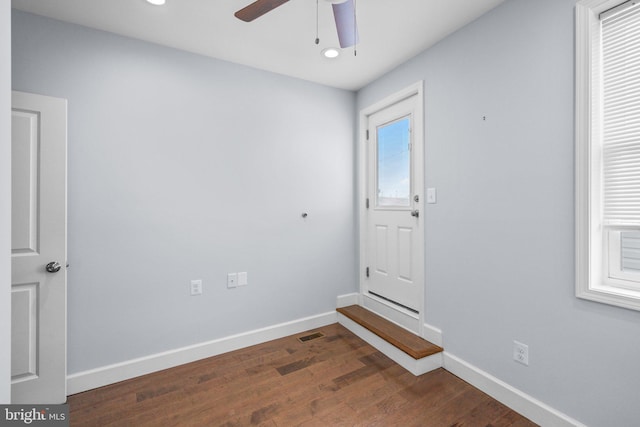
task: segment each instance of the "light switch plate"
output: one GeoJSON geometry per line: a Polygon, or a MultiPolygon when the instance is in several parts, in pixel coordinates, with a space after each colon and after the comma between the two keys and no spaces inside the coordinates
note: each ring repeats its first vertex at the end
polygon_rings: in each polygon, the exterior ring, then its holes
{"type": "Polygon", "coordinates": [[[239,271],[238,276],[237,286],[246,286],[248,283],[248,277],[247,272],[240,272],[239,271]]]}
{"type": "Polygon", "coordinates": [[[427,193],[426,202],[429,204],[433,204],[437,203],[436,193],[436,189],[434,188],[427,188],[427,193]]]}
{"type": "Polygon", "coordinates": [[[198,279],[196,280],[191,280],[190,285],[190,293],[192,296],[201,295],[202,293],[202,280],[198,279]]]}

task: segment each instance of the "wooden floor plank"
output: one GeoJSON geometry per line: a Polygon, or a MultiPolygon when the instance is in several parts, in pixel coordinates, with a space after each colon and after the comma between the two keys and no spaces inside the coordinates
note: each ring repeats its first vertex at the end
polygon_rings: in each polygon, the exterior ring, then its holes
{"type": "Polygon", "coordinates": [[[452,425],[535,426],[531,422],[443,369],[438,369],[417,378],[340,325],[334,324],[319,329],[326,336],[302,343],[296,339],[300,334],[280,339],[68,397],[71,426],[133,426],[137,427],[156,426],[298,426],[409,425],[432,426],[452,425]]]}

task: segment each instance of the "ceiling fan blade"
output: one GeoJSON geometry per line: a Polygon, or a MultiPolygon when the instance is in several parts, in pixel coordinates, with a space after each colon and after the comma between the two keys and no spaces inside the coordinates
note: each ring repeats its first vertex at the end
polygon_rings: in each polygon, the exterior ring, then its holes
{"type": "Polygon", "coordinates": [[[333,10],[340,46],[342,48],[349,47],[357,44],[359,40],[355,16],[354,0],[347,0],[343,3],[332,4],[333,10]]]}
{"type": "Polygon", "coordinates": [[[236,12],[235,16],[239,19],[246,22],[250,22],[254,20],[276,8],[289,1],[290,0],[257,0],[244,8],[236,12]]]}

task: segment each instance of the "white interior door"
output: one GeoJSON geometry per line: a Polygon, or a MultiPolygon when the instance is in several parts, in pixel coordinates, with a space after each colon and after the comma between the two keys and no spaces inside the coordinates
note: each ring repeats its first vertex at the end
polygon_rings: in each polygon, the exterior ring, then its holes
{"type": "Polygon", "coordinates": [[[13,91],[12,102],[12,337],[12,403],[39,404],[53,404],[66,402],[66,124],[66,100],[13,91]]]}
{"type": "Polygon", "coordinates": [[[393,103],[367,117],[367,167],[366,178],[367,206],[365,211],[366,235],[366,275],[365,282],[368,293],[417,314],[422,310],[424,275],[424,221],[421,209],[423,202],[423,154],[422,139],[415,130],[421,117],[416,113],[420,96],[414,95],[401,101],[393,103]]]}

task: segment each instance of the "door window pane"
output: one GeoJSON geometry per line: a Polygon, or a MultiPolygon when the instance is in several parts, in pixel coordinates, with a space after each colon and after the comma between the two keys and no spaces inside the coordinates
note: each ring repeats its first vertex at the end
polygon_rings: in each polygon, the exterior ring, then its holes
{"type": "Polygon", "coordinates": [[[410,117],[406,117],[396,121],[377,128],[377,206],[388,207],[410,207],[410,201],[411,181],[409,140],[410,130],[410,117]]]}

